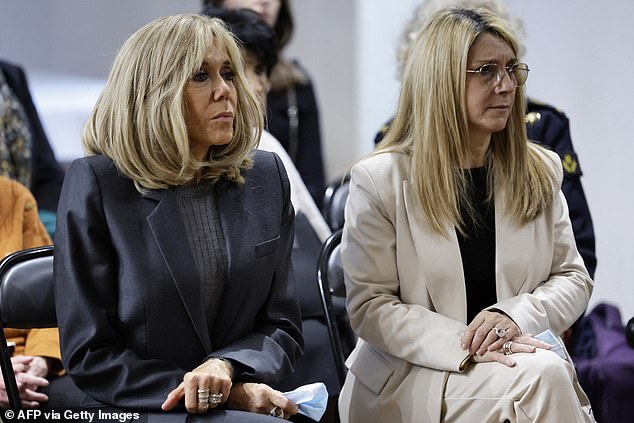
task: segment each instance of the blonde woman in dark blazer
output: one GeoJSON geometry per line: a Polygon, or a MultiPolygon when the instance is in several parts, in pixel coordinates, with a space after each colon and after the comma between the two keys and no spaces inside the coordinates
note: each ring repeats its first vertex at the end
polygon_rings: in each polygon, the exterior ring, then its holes
{"type": "MultiPolygon", "coordinates": [[[[85,396],[83,407],[102,407],[158,413],[184,408],[191,414],[204,414],[204,421],[269,421],[271,415],[287,418],[297,412],[297,406],[271,387],[290,374],[303,345],[299,310],[289,261],[293,237],[293,214],[288,179],[279,158],[271,153],[253,151],[262,130],[262,111],[245,78],[240,53],[232,36],[219,21],[198,15],[178,15],[158,19],[135,32],[121,48],[105,88],[85,128],[82,141],[89,156],[75,161],[67,172],[59,207],[55,254],[55,293],[64,365],[85,396]]],[[[166,414],[163,421],[185,421],[185,416],[166,414]]]]}
{"type": "Polygon", "coordinates": [[[557,155],[527,141],[524,126],[524,85],[529,68],[519,60],[517,39],[504,22],[487,11],[456,8],[438,12],[418,36],[406,63],[400,99],[394,123],[376,152],[353,167],[342,246],[350,323],[361,339],[346,363],[350,369],[340,397],[339,409],[343,422],[593,422],[586,397],[577,382],[573,367],[532,336],[548,329],[559,335],[585,310],[593,285],[576,248],[564,198],[559,189],[562,179],[561,163],[557,155]]]}

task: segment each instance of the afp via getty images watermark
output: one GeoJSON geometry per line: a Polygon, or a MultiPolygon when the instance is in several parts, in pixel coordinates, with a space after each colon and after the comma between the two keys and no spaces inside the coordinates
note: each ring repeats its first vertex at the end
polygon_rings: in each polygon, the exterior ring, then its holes
{"type": "Polygon", "coordinates": [[[11,421],[41,421],[76,422],[102,422],[104,423],[115,422],[126,423],[124,422],[139,420],[142,414],[136,412],[108,411],[98,409],[96,410],[49,410],[27,409],[21,410],[5,410],[3,414],[3,422],[8,423],[11,421]]]}

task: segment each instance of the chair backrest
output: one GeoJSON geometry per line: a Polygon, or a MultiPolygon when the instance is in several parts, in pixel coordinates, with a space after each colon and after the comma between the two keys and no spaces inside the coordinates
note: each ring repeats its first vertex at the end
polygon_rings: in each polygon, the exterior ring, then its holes
{"type": "Polygon", "coordinates": [[[4,327],[19,328],[36,328],[55,327],[57,323],[53,292],[53,246],[48,246],[23,250],[10,255],[0,262],[0,319],[4,327]]]}
{"type": "Polygon", "coordinates": [[[317,276],[324,311],[338,376],[340,384],[343,385],[346,375],[345,359],[353,348],[356,338],[350,326],[345,306],[345,291],[344,276],[340,252],[341,246],[342,230],[340,229],[332,234],[324,243],[320,255],[317,276]]]}
{"type": "Polygon", "coordinates": [[[11,356],[4,333],[4,327],[19,328],[33,328],[52,327],[56,326],[56,318],[53,291],[53,246],[48,246],[19,251],[4,258],[0,263],[0,365],[11,409],[16,410],[21,409],[21,402],[13,368],[11,361],[11,356]]]}
{"type": "Polygon", "coordinates": [[[328,225],[333,232],[344,227],[343,226],[345,221],[345,207],[349,192],[349,175],[345,175],[343,178],[335,180],[326,187],[322,204],[322,213],[328,225]]]}

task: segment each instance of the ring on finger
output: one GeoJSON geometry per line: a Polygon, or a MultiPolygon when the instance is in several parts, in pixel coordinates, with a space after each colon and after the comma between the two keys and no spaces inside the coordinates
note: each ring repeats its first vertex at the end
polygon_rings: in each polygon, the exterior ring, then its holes
{"type": "Polygon", "coordinates": [[[213,393],[209,395],[208,402],[211,404],[219,404],[222,402],[223,398],[223,394],[221,393],[213,393]]]}
{"type": "Polygon", "coordinates": [[[507,333],[509,329],[510,328],[502,328],[496,327],[492,329],[494,329],[496,334],[499,338],[503,338],[507,333]]]}
{"type": "Polygon", "coordinates": [[[513,353],[512,348],[513,343],[512,341],[508,341],[504,343],[502,347],[502,350],[505,355],[509,355],[513,353]]]}
{"type": "Polygon", "coordinates": [[[200,404],[209,402],[209,396],[210,398],[209,392],[209,388],[199,388],[197,391],[197,395],[198,403],[200,404]]]}
{"type": "Polygon", "coordinates": [[[284,410],[276,406],[275,406],[270,410],[269,415],[272,416],[280,418],[283,418],[284,414],[284,410]]]}

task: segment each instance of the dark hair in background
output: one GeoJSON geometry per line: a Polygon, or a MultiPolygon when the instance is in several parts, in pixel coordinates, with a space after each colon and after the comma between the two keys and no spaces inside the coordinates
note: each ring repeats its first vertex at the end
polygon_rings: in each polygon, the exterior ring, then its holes
{"type": "MultiPolygon", "coordinates": [[[[277,38],[279,50],[281,50],[287,45],[291,38],[294,28],[294,24],[290,8],[289,0],[281,0],[279,13],[274,28],[277,38]]],[[[217,7],[222,7],[225,0],[203,0],[203,4],[207,6],[205,9],[210,5],[217,7]]]]}
{"type": "Polygon", "coordinates": [[[243,48],[258,59],[259,62],[266,66],[266,70],[269,75],[271,71],[278,61],[278,44],[276,34],[259,16],[258,14],[249,9],[229,9],[218,7],[209,4],[203,8],[202,14],[210,17],[217,18],[223,21],[227,27],[238,39],[243,48]]]}

